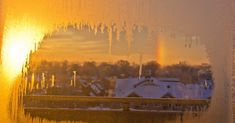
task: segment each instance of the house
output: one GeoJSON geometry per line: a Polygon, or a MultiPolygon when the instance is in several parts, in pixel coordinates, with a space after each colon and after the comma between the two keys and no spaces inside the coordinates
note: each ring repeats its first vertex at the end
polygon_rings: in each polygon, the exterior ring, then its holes
{"type": "Polygon", "coordinates": [[[207,98],[211,96],[212,92],[212,88],[205,88],[205,85],[197,84],[183,84],[179,79],[175,78],[162,78],[146,77],[142,77],[140,78],[135,78],[117,79],[116,83],[115,92],[115,96],[118,97],[133,97],[154,98],[177,98],[196,99],[207,98]]]}

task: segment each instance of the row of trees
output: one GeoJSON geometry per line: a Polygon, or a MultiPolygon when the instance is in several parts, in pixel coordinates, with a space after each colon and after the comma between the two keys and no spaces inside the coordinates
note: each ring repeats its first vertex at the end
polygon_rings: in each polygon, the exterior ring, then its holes
{"type": "MultiPolygon", "coordinates": [[[[73,75],[73,71],[76,71],[77,75],[78,75],[85,78],[90,78],[94,77],[102,79],[102,78],[111,77],[123,78],[132,77],[138,77],[139,75],[139,71],[140,65],[133,63],[128,63],[130,62],[124,60],[120,60],[115,63],[111,63],[105,62],[101,63],[97,63],[94,61],[84,62],[83,64],[75,63],[69,63],[68,61],[58,62],[53,62],[43,61],[37,64],[31,64],[28,69],[28,73],[34,73],[39,74],[44,73],[48,76],[55,75],[61,81],[69,81],[73,75]]],[[[185,63],[173,64],[175,65],[162,66],[156,62],[155,61],[151,61],[144,64],[143,63],[142,70],[142,76],[164,77],[172,77],[179,78],[182,82],[187,83],[194,83],[198,81],[198,72],[201,70],[209,70],[211,66],[195,66],[189,65],[185,63]]]]}

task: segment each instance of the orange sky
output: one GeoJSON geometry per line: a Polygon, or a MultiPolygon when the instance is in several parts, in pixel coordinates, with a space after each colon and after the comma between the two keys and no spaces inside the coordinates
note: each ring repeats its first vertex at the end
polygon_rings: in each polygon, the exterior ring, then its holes
{"type": "Polygon", "coordinates": [[[114,62],[121,59],[127,60],[138,63],[139,61],[140,54],[144,55],[143,56],[143,62],[154,60],[163,65],[179,63],[179,61],[185,61],[190,64],[199,64],[203,63],[208,62],[207,60],[206,53],[204,47],[200,44],[200,40],[187,42],[182,35],[178,34],[177,36],[168,35],[168,34],[159,33],[156,40],[150,41],[146,39],[145,41],[139,40],[133,41],[129,54],[128,51],[127,41],[113,41],[112,52],[111,56],[109,53],[109,45],[108,41],[104,39],[102,40],[86,40],[85,36],[73,30],[69,30],[66,32],[61,31],[54,33],[51,38],[44,39],[42,44],[40,48],[35,55],[35,57],[38,61],[42,60],[57,61],[67,60],[75,62],[92,61],[103,62],[101,61],[114,62]]]}

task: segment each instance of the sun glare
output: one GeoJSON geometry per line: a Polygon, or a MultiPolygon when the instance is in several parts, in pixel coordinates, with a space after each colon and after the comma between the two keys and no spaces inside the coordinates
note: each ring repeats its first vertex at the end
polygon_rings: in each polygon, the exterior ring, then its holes
{"type": "Polygon", "coordinates": [[[22,67],[26,61],[27,57],[30,52],[30,50],[34,50],[35,48],[35,43],[43,38],[43,34],[40,30],[40,28],[36,28],[35,25],[31,25],[21,24],[14,25],[12,24],[5,28],[3,38],[3,50],[2,55],[3,61],[3,68],[8,77],[13,78],[14,78],[21,73],[22,67]]]}
{"type": "Polygon", "coordinates": [[[164,65],[166,64],[165,59],[165,57],[166,53],[165,55],[164,42],[164,38],[161,36],[159,36],[157,40],[157,44],[156,48],[157,46],[156,53],[156,59],[159,64],[164,65]]]}

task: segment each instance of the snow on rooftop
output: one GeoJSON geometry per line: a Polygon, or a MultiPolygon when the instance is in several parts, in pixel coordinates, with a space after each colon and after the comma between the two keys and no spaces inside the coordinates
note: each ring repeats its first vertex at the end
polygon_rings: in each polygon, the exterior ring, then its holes
{"type": "Polygon", "coordinates": [[[118,97],[127,97],[133,94],[146,98],[161,98],[165,96],[166,95],[170,95],[175,98],[206,98],[210,97],[212,90],[213,89],[209,89],[205,90],[201,85],[197,84],[187,84],[185,85],[178,80],[180,79],[174,78],[157,78],[151,77],[147,78],[143,77],[141,78],[133,78],[121,79],[117,79],[115,90],[115,95],[118,97]]]}

